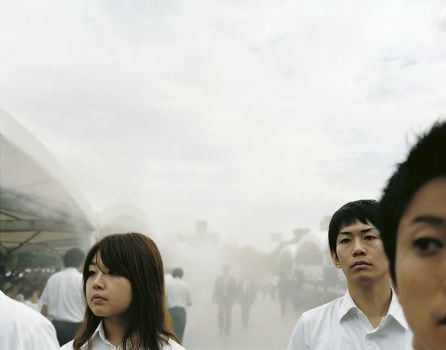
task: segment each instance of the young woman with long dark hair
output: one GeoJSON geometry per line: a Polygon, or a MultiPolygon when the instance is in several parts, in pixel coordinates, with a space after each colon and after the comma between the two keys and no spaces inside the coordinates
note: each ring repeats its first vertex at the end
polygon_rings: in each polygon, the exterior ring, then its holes
{"type": "Polygon", "coordinates": [[[157,246],[151,239],[140,233],[110,234],[95,244],[87,254],[83,271],[83,287],[86,304],[86,310],[81,328],[76,335],[74,340],[64,345],[61,350],[104,350],[108,349],[137,350],[185,350],[177,342],[172,330],[165,300],[163,263],[157,246]]]}

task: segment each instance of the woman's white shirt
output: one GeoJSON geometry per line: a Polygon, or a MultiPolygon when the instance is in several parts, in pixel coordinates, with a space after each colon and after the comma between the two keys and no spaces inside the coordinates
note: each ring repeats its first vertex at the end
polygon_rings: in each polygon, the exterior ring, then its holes
{"type": "MultiPolygon", "coordinates": [[[[122,346],[116,347],[112,344],[106,339],[104,330],[102,322],[101,322],[91,337],[92,341],[92,350],[121,350],[122,346]]],[[[173,340],[169,339],[167,344],[162,347],[162,350],[185,350],[183,347],[173,340]]],[[[61,347],[61,350],[73,350],[73,341],[70,341],[61,347]]],[[[86,343],[81,346],[81,350],[88,349],[88,344],[86,343]]],[[[140,350],[145,350],[144,348],[140,350]]]]}

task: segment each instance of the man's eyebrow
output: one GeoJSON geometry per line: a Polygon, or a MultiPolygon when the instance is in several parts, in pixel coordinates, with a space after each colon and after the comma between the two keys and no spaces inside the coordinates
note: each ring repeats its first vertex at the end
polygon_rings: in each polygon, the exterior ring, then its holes
{"type": "Polygon", "coordinates": [[[341,235],[346,235],[350,236],[353,234],[351,232],[345,231],[340,231],[338,235],[338,236],[341,235]]]}
{"type": "Polygon", "coordinates": [[[424,223],[437,226],[444,225],[446,224],[446,220],[442,218],[436,216],[428,215],[421,215],[416,217],[411,221],[414,223],[424,223]]]}
{"type": "MultiPolygon", "coordinates": [[[[361,234],[365,234],[373,230],[378,230],[374,227],[367,227],[369,228],[365,228],[360,231],[361,234]]],[[[340,231],[338,235],[352,235],[352,233],[348,231],[340,231]]]]}

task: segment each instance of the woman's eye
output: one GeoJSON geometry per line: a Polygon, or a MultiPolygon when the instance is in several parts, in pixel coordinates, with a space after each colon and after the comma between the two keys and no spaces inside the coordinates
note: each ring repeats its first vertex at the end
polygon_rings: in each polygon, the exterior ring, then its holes
{"type": "Polygon", "coordinates": [[[93,276],[95,273],[95,271],[91,270],[88,271],[88,276],[93,276]]]}
{"type": "Polygon", "coordinates": [[[443,243],[439,240],[434,238],[419,238],[419,239],[414,240],[413,245],[418,252],[425,254],[431,254],[436,252],[443,247],[443,243]]]}

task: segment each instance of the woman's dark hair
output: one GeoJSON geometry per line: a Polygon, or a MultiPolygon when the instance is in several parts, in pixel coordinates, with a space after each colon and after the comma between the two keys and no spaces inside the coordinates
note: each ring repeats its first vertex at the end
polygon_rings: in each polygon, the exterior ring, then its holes
{"type": "MultiPolygon", "coordinates": [[[[87,254],[83,271],[83,283],[84,297],[86,293],[86,282],[89,276],[89,266],[98,252],[105,267],[117,274],[126,278],[130,281],[132,290],[132,298],[130,306],[123,316],[123,322],[125,327],[122,345],[123,350],[143,348],[153,350],[161,350],[162,346],[167,343],[169,338],[177,340],[172,331],[171,323],[165,300],[164,277],[162,258],[156,244],[148,237],[140,233],[126,233],[122,234],[114,234],[107,236],[95,244],[87,254]]],[[[90,339],[102,319],[96,315],[86,306],[84,320],[74,339],[73,348],[79,350],[82,345],[88,342],[91,347],[90,339]]]]}
{"type": "Polygon", "coordinates": [[[416,144],[412,147],[405,161],[397,165],[396,170],[387,182],[380,200],[379,211],[378,228],[380,231],[385,251],[389,261],[390,273],[395,284],[397,284],[395,266],[397,233],[400,221],[412,199],[415,194],[421,187],[434,178],[446,176],[446,122],[436,122],[429,131],[419,137],[416,144]]]}

